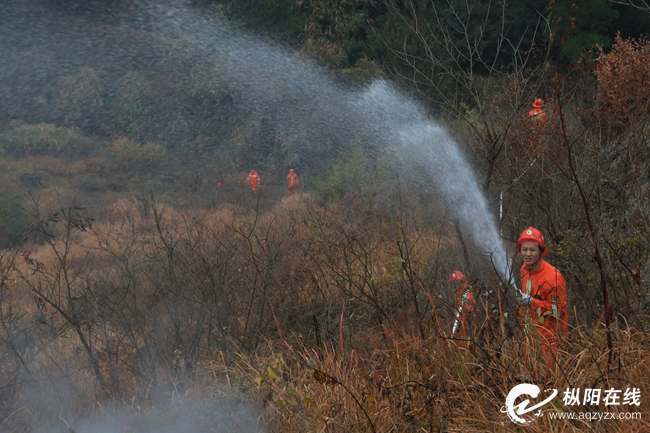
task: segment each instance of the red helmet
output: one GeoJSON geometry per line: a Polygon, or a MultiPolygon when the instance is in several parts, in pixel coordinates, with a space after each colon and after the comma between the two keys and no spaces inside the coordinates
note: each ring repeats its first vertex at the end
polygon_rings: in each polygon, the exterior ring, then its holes
{"type": "Polygon", "coordinates": [[[450,275],[449,281],[450,283],[456,281],[466,282],[466,280],[463,273],[462,272],[458,270],[454,270],[450,275]]]}
{"type": "Polygon", "coordinates": [[[544,256],[548,253],[548,249],[545,244],[544,238],[542,232],[537,229],[533,227],[529,227],[523,231],[518,240],[517,245],[517,252],[521,252],[521,244],[524,242],[531,242],[535,243],[540,246],[541,250],[541,255],[544,256]]]}
{"type": "Polygon", "coordinates": [[[540,98],[536,98],[533,103],[533,107],[537,108],[541,108],[543,104],[543,100],[540,98]]]}

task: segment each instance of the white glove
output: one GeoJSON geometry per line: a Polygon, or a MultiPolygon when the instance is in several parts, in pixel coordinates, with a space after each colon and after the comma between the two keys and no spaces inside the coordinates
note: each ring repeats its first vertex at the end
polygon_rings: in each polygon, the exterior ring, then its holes
{"type": "Polygon", "coordinates": [[[533,298],[528,294],[524,294],[526,293],[519,292],[516,297],[516,300],[519,305],[523,306],[527,306],[531,304],[533,298]]]}

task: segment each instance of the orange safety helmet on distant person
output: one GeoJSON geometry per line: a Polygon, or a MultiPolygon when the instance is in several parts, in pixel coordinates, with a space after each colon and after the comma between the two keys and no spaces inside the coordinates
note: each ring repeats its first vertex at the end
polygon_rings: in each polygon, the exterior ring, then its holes
{"type": "Polygon", "coordinates": [[[543,105],[543,100],[540,98],[536,98],[533,103],[533,107],[537,108],[541,108],[543,105]]]}
{"type": "Polygon", "coordinates": [[[518,240],[517,245],[517,252],[521,252],[521,244],[524,242],[531,242],[535,243],[540,246],[541,250],[541,255],[544,256],[548,253],[548,249],[545,243],[543,235],[541,231],[533,227],[529,227],[523,231],[518,240]]]}
{"type": "Polygon", "coordinates": [[[450,283],[456,281],[466,282],[466,280],[463,273],[462,272],[458,270],[454,270],[450,275],[449,281],[450,283]]]}

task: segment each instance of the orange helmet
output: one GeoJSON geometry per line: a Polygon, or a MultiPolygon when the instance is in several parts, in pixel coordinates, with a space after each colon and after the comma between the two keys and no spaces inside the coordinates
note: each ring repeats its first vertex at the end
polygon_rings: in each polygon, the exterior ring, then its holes
{"type": "Polygon", "coordinates": [[[462,272],[458,270],[454,270],[450,275],[449,281],[450,283],[456,281],[466,282],[466,280],[463,273],[462,272]]]}
{"type": "Polygon", "coordinates": [[[529,227],[523,231],[518,240],[517,245],[517,252],[521,252],[521,244],[524,242],[531,242],[535,243],[540,246],[542,256],[546,256],[548,249],[545,244],[544,237],[541,231],[533,227],[529,227]]]}
{"type": "Polygon", "coordinates": [[[543,100],[540,98],[536,98],[533,103],[532,106],[536,108],[541,108],[543,104],[543,100]]]}

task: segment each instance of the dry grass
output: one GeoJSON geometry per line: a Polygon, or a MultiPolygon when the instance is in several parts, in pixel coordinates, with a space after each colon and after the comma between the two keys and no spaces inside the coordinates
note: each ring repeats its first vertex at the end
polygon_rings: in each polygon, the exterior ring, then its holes
{"type": "Polygon", "coordinates": [[[564,345],[558,368],[548,372],[543,357],[529,346],[511,341],[500,347],[501,359],[488,362],[467,346],[448,340],[433,338],[421,339],[411,331],[395,326],[369,335],[368,344],[355,349],[330,347],[318,348],[295,347],[283,342],[269,343],[272,351],[269,356],[243,360],[241,370],[255,383],[266,408],[264,414],[274,426],[274,431],[291,432],[316,431],[382,432],[443,431],[522,431],[501,412],[508,391],[517,384],[525,382],[539,383],[542,389],[556,389],[560,392],[552,404],[545,406],[545,414],[524,430],[540,432],[573,432],[591,430],[598,424],[598,431],[649,431],[647,400],[642,396],[642,406],[563,406],[562,395],[567,388],[587,388],[614,389],[638,388],[646,391],[650,383],[650,369],[645,359],[650,343],[647,336],[633,331],[618,332],[617,367],[607,370],[605,351],[593,341],[604,338],[598,333],[590,334],[574,330],[570,343],[564,345]],[[557,420],[549,418],[548,411],[587,412],[641,412],[642,419],[599,422],[557,420]]]}
{"type": "MultiPolygon", "coordinates": [[[[564,407],[561,398],[566,388],[641,388],[642,406],[629,409],[644,414],[641,420],[601,421],[599,431],[643,431],[649,427],[646,392],[650,387],[650,370],[645,359],[650,347],[647,334],[621,326],[616,332],[614,364],[608,366],[604,332],[600,325],[572,330],[571,338],[563,347],[555,369],[550,370],[533,342],[523,341],[496,322],[491,336],[474,342],[448,339],[449,315],[434,276],[424,277],[433,264],[457,246],[418,224],[406,234],[395,221],[391,223],[341,207],[324,208],[310,204],[308,195],[285,197],[268,214],[226,204],[210,210],[179,211],[162,203],[123,200],[113,203],[93,225],[66,235],[66,218],[50,225],[58,237],[24,248],[31,262],[18,258],[6,284],[2,315],[8,331],[31,333],[33,340],[21,359],[8,357],[0,372],[4,384],[16,383],[13,395],[0,394],[0,400],[34,411],[29,377],[37,377],[39,399],[54,394],[68,403],[69,421],[91,410],[102,416],[119,404],[132,420],[150,417],[154,406],[168,408],[165,416],[182,415],[189,404],[208,425],[222,423],[223,431],[354,432],[521,431],[501,410],[511,387],[529,381],[561,392],[553,403],[544,410],[587,411],[627,411],[629,407],[564,407]],[[407,243],[413,255],[406,264],[421,279],[414,279],[421,315],[416,314],[405,278],[401,246],[407,243]],[[108,389],[100,390],[88,350],[81,346],[76,329],[87,335],[108,389]],[[191,371],[171,366],[182,341],[191,371]],[[76,302],[83,302],[82,327],[73,321],[76,302]],[[220,413],[209,401],[221,402],[230,409],[220,413]],[[246,410],[232,403],[247,400],[246,410]],[[206,413],[218,413],[218,421],[206,413]]],[[[593,429],[594,422],[553,420],[546,414],[525,430],[566,432],[593,429]]],[[[39,417],[11,408],[11,431],[21,431],[17,424],[52,426],[57,416],[45,412],[39,417]]]]}

